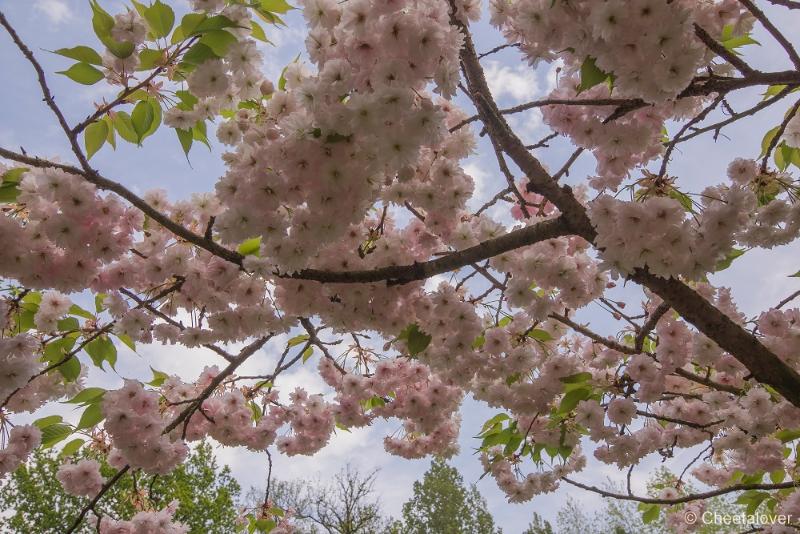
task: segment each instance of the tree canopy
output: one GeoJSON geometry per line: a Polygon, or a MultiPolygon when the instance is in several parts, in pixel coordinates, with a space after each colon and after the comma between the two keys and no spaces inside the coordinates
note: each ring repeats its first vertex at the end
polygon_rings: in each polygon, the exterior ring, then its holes
{"type": "MultiPolygon", "coordinates": [[[[466,396],[497,411],[486,423],[468,422],[483,470],[511,502],[525,502],[564,486],[637,505],[643,520],[663,515],[672,529],[689,530],[713,497],[733,495],[749,514],[766,513],[771,534],[792,530],[778,519],[800,516],[797,468],[800,433],[800,320],[794,271],[800,226],[800,55],[796,50],[797,0],[420,0],[257,0],[129,0],[109,6],[90,0],[81,38],[47,51],[38,41],[56,32],[19,30],[35,3],[5,3],[0,13],[3,53],[13,53],[29,70],[12,75],[26,95],[35,90],[52,121],[0,150],[0,474],[9,477],[40,449],[58,448],[66,459],[54,477],[81,506],[61,527],[75,533],[99,513],[98,532],[180,534],[191,529],[171,504],[116,516],[103,512],[118,485],[176,472],[187,460],[192,442],[205,439],[262,453],[271,474],[272,454],[313,455],[328,445],[334,433],[391,419],[396,429],[382,439],[385,451],[407,459],[456,454],[466,396]],[[132,164],[110,165],[128,143],[142,161],[170,140],[191,185],[201,172],[190,165],[198,145],[223,147],[219,179],[179,198],[161,189],[142,191],[132,164]],[[660,458],[681,475],[653,496],[600,488],[589,477],[599,465],[613,466],[625,483],[638,466],[660,458]],[[179,346],[207,357],[210,364],[196,373],[164,372],[165,349],[148,370],[133,353],[144,345],[179,346]],[[503,84],[507,65],[553,82],[530,102],[503,84]],[[277,73],[269,35],[289,39],[298,54],[277,73]],[[286,377],[305,364],[323,380],[289,390],[286,377]],[[63,106],[60,96],[78,89],[95,105],[63,106]],[[39,142],[44,132],[58,132],[65,152],[48,155],[58,145],[39,142]],[[525,126],[540,120],[544,136],[532,139],[525,126]],[[80,408],[80,416],[54,408],[61,402],[80,408]],[[51,73],[49,59],[64,67],[51,73]]],[[[281,534],[292,531],[293,513],[267,501],[235,528],[281,534]]],[[[414,514],[434,513],[422,482],[414,514]]]]}
{"type": "MultiPolygon", "coordinates": [[[[203,442],[192,449],[186,461],[169,474],[125,478],[109,490],[108,494],[100,508],[103,512],[118,517],[131,516],[142,510],[159,509],[173,501],[179,502],[174,517],[188,527],[192,533],[227,534],[234,531],[240,511],[237,506],[240,489],[239,484],[233,479],[227,466],[218,466],[210,444],[203,442]]],[[[0,508],[6,512],[0,517],[0,532],[39,534],[50,534],[63,530],[65,519],[74,518],[82,508],[82,499],[67,493],[55,480],[63,459],[53,450],[36,449],[26,464],[16,470],[0,484],[0,508]]],[[[106,477],[113,475],[114,469],[104,462],[99,470],[106,477]]],[[[93,525],[84,524],[78,532],[95,532],[93,525]]],[[[85,459],[89,453],[84,451],[79,457],[85,459]]]]}

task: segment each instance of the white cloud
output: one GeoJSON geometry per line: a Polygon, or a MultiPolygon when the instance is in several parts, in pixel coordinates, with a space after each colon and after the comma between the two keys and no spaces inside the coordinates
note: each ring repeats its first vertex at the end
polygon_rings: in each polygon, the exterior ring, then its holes
{"type": "Polygon", "coordinates": [[[67,22],[74,18],[74,14],[66,0],[35,0],[33,7],[37,11],[47,17],[52,24],[59,24],[67,22]]]}
{"type": "Polygon", "coordinates": [[[489,86],[493,96],[497,99],[507,96],[519,101],[528,101],[541,94],[535,71],[525,64],[521,64],[514,67],[502,64],[497,61],[488,61],[484,69],[489,86]]]}

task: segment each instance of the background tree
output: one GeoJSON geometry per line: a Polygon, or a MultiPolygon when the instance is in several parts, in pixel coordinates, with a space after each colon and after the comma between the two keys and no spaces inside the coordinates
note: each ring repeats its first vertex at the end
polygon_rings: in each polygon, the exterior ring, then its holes
{"type": "Polygon", "coordinates": [[[522,534],[554,534],[554,531],[550,522],[542,518],[538,513],[534,513],[533,519],[526,529],[522,534]]]}
{"type": "Polygon", "coordinates": [[[480,533],[484,534],[501,533],[500,529],[495,528],[494,521],[487,508],[486,502],[477,489],[476,484],[471,484],[468,489],[464,484],[463,478],[455,468],[448,465],[443,459],[436,457],[421,481],[415,481],[413,488],[413,497],[403,505],[402,520],[395,522],[392,528],[395,533],[420,534],[433,534],[480,533]]]}
{"type": "MultiPolygon", "coordinates": [[[[270,501],[281,509],[294,511],[295,527],[301,532],[312,534],[318,533],[337,534],[377,534],[385,531],[385,522],[382,516],[380,504],[376,499],[374,487],[377,471],[363,474],[356,468],[348,464],[338,472],[330,483],[317,480],[274,481],[270,487],[270,501]]],[[[256,508],[262,505],[264,497],[264,490],[252,487],[247,497],[248,508],[256,508]]]]}
{"type": "MultiPolygon", "coordinates": [[[[234,531],[238,511],[235,504],[241,489],[227,466],[219,467],[210,444],[202,442],[191,451],[187,461],[166,476],[145,476],[127,477],[112,487],[99,509],[115,517],[128,517],[143,509],[159,509],[176,499],[179,504],[175,518],[189,527],[191,533],[228,534],[234,531]]],[[[0,510],[7,511],[8,515],[0,518],[0,533],[50,534],[63,531],[65,519],[75,517],[87,499],[68,495],[56,481],[56,472],[64,460],[53,450],[37,449],[29,462],[18,469],[0,485],[0,510]]],[[[100,471],[106,476],[113,475],[114,469],[103,463],[100,471]]],[[[78,532],[95,532],[93,524],[85,523],[78,532]]],[[[82,452],[79,457],[88,457],[90,453],[82,452]]]]}

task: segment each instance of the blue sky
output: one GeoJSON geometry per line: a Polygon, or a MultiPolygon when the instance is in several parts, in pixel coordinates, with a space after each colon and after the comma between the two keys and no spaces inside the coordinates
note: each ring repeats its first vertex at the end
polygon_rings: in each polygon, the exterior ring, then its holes
{"type": "MultiPolygon", "coordinates": [[[[82,44],[96,45],[91,28],[88,4],[85,0],[0,0],[0,6],[45,67],[56,99],[72,124],[82,119],[93,110],[93,103],[114,93],[101,85],[87,89],[53,73],[69,67],[70,61],[45,51],[82,44]]],[[[154,187],[165,188],[173,199],[185,198],[192,192],[209,190],[224,171],[218,145],[212,142],[212,151],[195,145],[188,163],[173,132],[164,127],[139,148],[120,142],[115,153],[105,146],[91,161],[102,173],[140,193],[154,187]]],[[[402,503],[411,495],[411,485],[427,468],[428,460],[408,461],[391,456],[383,451],[382,437],[400,427],[395,421],[335,436],[330,446],[312,458],[275,456],[274,475],[284,479],[313,476],[330,477],[347,461],[365,471],[380,467],[377,488],[387,511],[398,516],[402,503]]],[[[15,150],[22,146],[30,154],[70,161],[66,140],[42,101],[32,70],[6,36],[0,37],[0,64],[3,82],[0,86],[0,145],[15,150]]],[[[709,134],[681,148],[669,166],[684,191],[699,192],[704,186],[724,180],[726,165],[738,155],[757,157],[764,132],[778,124],[786,107],[778,106],[745,123],[725,129],[716,144],[709,134]]],[[[734,287],[733,295],[745,313],[756,314],[800,286],[800,280],[786,276],[800,269],[800,248],[795,245],[768,251],[750,251],[726,271],[713,277],[713,282],[734,287]]],[[[504,51],[484,63],[491,87],[502,108],[546,95],[554,80],[552,69],[545,65],[533,71],[512,51],[504,51]]],[[[598,507],[598,497],[568,487],[521,505],[509,505],[488,476],[478,484],[498,524],[508,533],[523,531],[534,511],[552,520],[568,494],[579,500],[585,510],[598,507]]],[[[220,363],[202,349],[152,346],[140,348],[138,356],[127,351],[118,368],[120,376],[149,378],[148,365],[189,378],[197,375],[206,363],[220,363]]],[[[496,412],[468,399],[462,410],[461,452],[453,461],[468,482],[478,481],[482,470],[472,450],[478,443],[473,437],[483,421],[496,412]]],[[[301,16],[297,12],[287,15],[288,28],[268,30],[268,36],[277,46],[265,47],[265,72],[272,78],[304,48],[301,16]]],[[[471,206],[477,207],[505,185],[486,140],[482,138],[478,155],[465,162],[465,168],[477,181],[477,195],[471,206]]],[[[242,486],[263,485],[266,475],[265,457],[239,449],[219,448],[220,460],[230,465],[242,486]]],[[[764,46],[747,48],[745,57],[764,70],[790,68],[788,61],[760,29],[755,36],[764,46]]],[[[549,133],[534,110],[511,118],[512,124],[531,143],[549,133]]],[[[323,388],[312,366],[294,371],[281,386],[286,392],[300,384],[310,390],[323,388]]],[[[596,306],[581,311],[580,320],[603,332],[613,333],[620,327],[596,306]]],[[[242,373],[263,369],[284,346],[286,339],[281,337],[248,362],[242,373]]],[[[555,142],[550,149],[536,152],[550,168],[559,168],[572,150],[566,142],[555,142]]],[[[600,484],[607,477],[620,478],[617,469],[590,460],[590,468],[577,478],[600,484]]],[[[501,36],[482,21],[474,27],[479,52],[501,44],[501,36]]],[[[594,168],[594,160],[589,154],[580,157],[566,181],[577,184],[594,168]]],[[[779,14],[775,22],[783,29],[800,28],[800,13],[765,7],[769,13],[779,14]]],[[[737,111],[760,99],[758,90],[750,90],[730,100],[737,111]]],[[[633,479],[641,490],[648,467],[658,466],[658,459],[650,459],[633,479]]],[[[122,0],[99,1],[111,13],[124,9],[122,0]]],[[[616,294],[638,301],[638,288],[620,288],[616,294]]],[[[111,388],[120,382],[119,376],[93,376],[111,388]]],[[[676,458],[675,467],[694,456],[690,450],[676,458]]],[[[42,410],[42,414],[65,409],[53,407],[42,410]]]]}

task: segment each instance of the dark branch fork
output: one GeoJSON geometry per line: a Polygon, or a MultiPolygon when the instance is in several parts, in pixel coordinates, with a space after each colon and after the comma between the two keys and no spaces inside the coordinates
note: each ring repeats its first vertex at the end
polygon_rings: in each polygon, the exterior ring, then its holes
{"type": "MultiPolygon", "coordinates": [[[[734,322],[689,286],[674,278],[665,279],[651,274],[645,269],[637,269],[629,278],[634,281],[649,288],[661,297],[667,305],[676,310],[681,316],[743,364],[758,381],[772,386],[794,405],[800,407],[800,375],[766,347],[752,334],[734,322]]],[[[525,147],[521,140],[511,131],[493,100],[481,66],[477,58],[469,29],[459,20],[452,16],[452,23],[462,30],[465,40],[461,52],[462,69],[466,78],[468,91],[485,124],[488,134],[496,138],[505,151],[529,179],[528,189],[544,196],[561,211],[561,217],[572,233],[594,243],[596,233],[583,207],[577,200],[568,186],[559,186],[545,170],[541,164],[525,147]]],[[[726,92],[745,85],[750,85],[755,80],[792,79],[794,84],[800,81],[800,72],[790,71],[782,73],[756,73],[741,79],[709,77],[704,84],[690,86],[683,94],[709,94],[713,92],[726,92]]]]}

